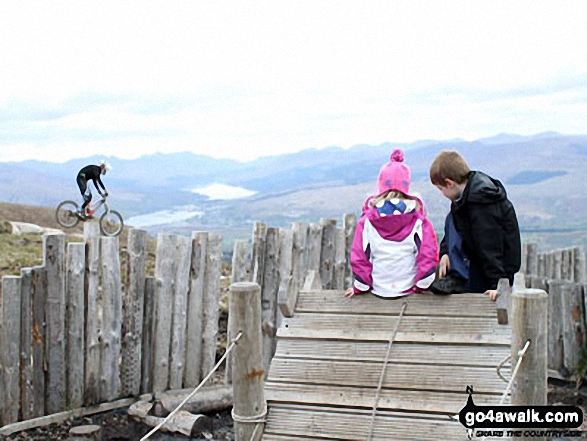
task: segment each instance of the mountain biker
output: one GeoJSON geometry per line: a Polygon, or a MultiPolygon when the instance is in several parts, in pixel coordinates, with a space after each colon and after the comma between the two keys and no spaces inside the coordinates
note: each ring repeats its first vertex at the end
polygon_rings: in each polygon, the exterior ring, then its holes
{"type": "Polygon", "coordinates": [[[101,161],[100,165],[89,165],[82,168],[78,173],[76,180],[84,201],[83,205],[79,208],[77,214],[84,219],[86,218],[86,209],[92,198],[92,194],[88,185],[88,181],[92,180],[99,194],[104,198],[108,196],[108,193],[104,185],[101,180],[101,175],[105,175],[107,171],[111,169],[110,165],[106,161],[101,161]]]}

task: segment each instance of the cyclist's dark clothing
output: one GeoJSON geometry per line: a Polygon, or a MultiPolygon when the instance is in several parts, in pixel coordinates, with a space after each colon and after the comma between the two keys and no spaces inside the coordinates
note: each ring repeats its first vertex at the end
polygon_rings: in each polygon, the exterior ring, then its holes
{"type": "Polygon", "coordinates": [[[94,185],[100,194],[102,194],[101,187],[104,193],[107,190],[101,180],[101,167],[96,165],[88,165],[80,170],[77,176],[77,183],[79,187],[81,193],[84,199],[84,203],[82,206],[82,211],[90,203],[92,196],[86,183],[90,180],[94,181],[94,185]]]}

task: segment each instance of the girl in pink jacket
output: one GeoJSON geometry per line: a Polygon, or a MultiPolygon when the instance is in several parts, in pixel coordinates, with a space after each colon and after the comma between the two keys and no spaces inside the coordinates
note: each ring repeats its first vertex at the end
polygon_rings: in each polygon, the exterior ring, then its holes
{"type": "Polygon", "coordinates": [[[434,230],[430,222],[426,217],[424,208],[420,199],[408,193],[411,181],[409,168],[403,163],[404,155],[403,150],[397,149],[392,152],[389,163],[382,166],[379,174],[376,195],[368,198],[363,207],[363,213],[358,223],[351,251],[351,265],[355,280],[353,288],[347,289],[346,296],[351,297],[355,294],[369,292],[383,298],[396,298],[427,289],[434,280],[436,267],[438,263],[438,246],[434,230]]]}

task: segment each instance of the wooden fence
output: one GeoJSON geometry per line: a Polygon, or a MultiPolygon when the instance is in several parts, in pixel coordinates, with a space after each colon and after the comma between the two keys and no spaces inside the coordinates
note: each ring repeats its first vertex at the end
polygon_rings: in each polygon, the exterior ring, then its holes
{"type": "Polygon", "coordinates": [[[122,272],[118,237],[99,237],[98,224],[89,222],[84,225],[84,243],[67,243],[65,234],[50,234],[43,237],[44,265],[22,270],[21,276],[3,276],[0,298],[0,426],[143,393],[194,387],[215,364],[219,311],[222,236],[196,231],[191,238],[165,234],[158,235],[154,278],[145,276],[147,235],[145,231],[130,229],[126,252],[126,264],[122,272]]]}
{"type": "Polygon", "coordinates": [[[527,287],[543,289],[549,293],[548,366],[551,375],[567,377],[579,373],[584,375],[587,361],[586,345],[587,341],[586,329],[587,317],[587,287],[585,250],[581,247],[574,247],[545,252],[538,252],[536,244],[529,243],[523,245],[522,270],[526,275],[526,283],[527,287]]]}

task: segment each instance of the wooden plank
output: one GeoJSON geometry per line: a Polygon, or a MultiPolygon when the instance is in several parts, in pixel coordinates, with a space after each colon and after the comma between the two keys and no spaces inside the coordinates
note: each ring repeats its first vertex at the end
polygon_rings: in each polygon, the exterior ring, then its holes
{"type": "MultiPolygon", "coordinates": [[[[395,342],[390,355],[390,363],[443,364],[449,366],[462,366],[495,367],[510,353],[510,344],[496,345],[462,345],[452,344],[437,345],[395,342]]],[[[341,341],[321,339],[293,339],[281,338],[278,342],[275,357],[286,358],[350,361],[382,361],[386,355],[387,341],[369,342],[341,341]]]]}
{"type": "MultiPolygon", "coordinates": [[[[293,263],[293,231],[288,229],[280,229],[279,236],[279,275],[280,285],[278,295],[278,302],[280,311],[282,316],[291,317],[293,313],[297,299],[297,291],[290,290],[290,284],[293,283],[292,271],[293,263]]],[[[281,322],[276,324],[280,326],[281,322]]]]}
{"type": "Polygon", "coordinates": [[[209,236],[207,261],[205,275],[205,289],[203,303],[204,319],[202,335],[202,360],[201,371],[203,376],[207,375],[212,369],[215,364],[216,354],[216,343],[218,331],[219,309],[220,283],[220,278],[222,258],[222,235],[210,234],[209,236]]]}
{"type": "Polygon", "coordinates": [[[345,278],[344,289],[348,288],[353,286],[353,275],[350,263],[350,255],[356,229],[357,222],[357,218],[355,214],[345,214],[343,217],[343,226],[345,238],[345,278]]]}
{"type": "MultiPolygon", "coordinates": [[[[21,349],[20,356],[20,374],[21,394],[20,398],[21,406],[21,416],[23,420],[34,418],[34,406],[35,390],[33,387],[33,358],[32,354],[33,342],[33,280],[31,268],[25,268],[21,270],[21,332],[20,345],[21,349]]],[[[0,314],[0,321],[2,319],[0,314]]]]}
{"type": "Polygon", "coordinates": [[[169,366],[171,335],[171,330],[173,303],[173,287],[175,270],[175,259],[177,236],[173,235],[160,233],[157,239],[157,245],[155,269],[155,323],[153,363],[153,392],[163,392],[169,388],[169,366]]]}
{"type": "Polygon", "coordinates": [[[152,392],[153,360],[154,348],[153,343],[155,328],[155,277],[146,277],[144,291],[144,310],[142,336],[141,380],[141,393],[144,394],[152,392]]]}
{"type": "Polygon", "coordinates": [[[132,228],[129,232],[127,249],[128,253],[127,270],[125,282],[122,330],[122,353],[120,370],[121,374],[121,396],[138,396],[141,391],[141,372],[142,338],[144,312],[145,294],[146,253],[147,231],[132,228]]]}
{"type": "MultiPolygon", "coordinates": [[[[495,319],[481,318],[465,318],[421,316],[405,316],[394,341],[410,341],[414,342],[498,344],[509,343],[511,331],[509,326],[497,326],[495,319]]],[[[298,313],[292,318],[286,318],[278,331],[278,337],[315,338],[322,338],[348,340],[361,340],[388,341],[397,320],[396,316],[373,316],[349,314],[344,315],[298,313]]]]}
{"type": "Polygon", "coordinates": [[[321,244],[322,240],[322,225],[314,223],[310,223],[308,229],[307,247],[308,261],[308,269],[311,270],[319,271],[320,265],[321,244]]]}
{"type": "Polygon", "coordinates": [[[252,281],[262,285],[263,279],[265,256],[264,257],[265,241],[267,226],[265,223],[259,222],[255,222],[253,231],[252,244],[251,271],[252,277],[251,275],[252,281]]]}
{"type": "MultiPolygon", "coordinates": [[[[352,387],[279,383],[268,381],[265,385],[265,395],[270,408],[277,402],[288,403],[302,403],[320,405],[327,405],[371,409],[375,401],[376,388],[362,388],[352,387]]],[[[419,391],[396,389],[383,389],[380,393],[379,409],[435,412],[445,414],[456,414],[465,406],[468,396],[464,390],[460,392],[419,391]]],[[[475,394],[475,405],[497,404],[501,398],[501,394],[490,395],[486,394],[475,394]]]]}
{"type": "MultiPolygon", "coordinates": [[[[459,392],[465,390],[467,385],[474,385],[476,393],[491,393],[498,394],[503,393],[505,384],[497,375],[494,367],[480,367],[401,363],[392,362],[388,364],[383,380],[382,387],[388,389],[406,389],[444,392],[448,391],[459,392]]],[[[370,388],[377,388],[383,365],[383,360],[375,362],[336,361],[328,360],[302,360],[283,358],[275,358],[271,365],[268,381],[294,384],[295,383],[370,388]]],[[[504,369],[503,373],[507,378],[510,373],[508,369],[504,369]]]]}
{"type": "Polygon", "coordinates": [[[537,243],[531,243],[527,245],[526,267],[526,271],[519,270],[526,274],[534,276],[538,274],[538,270],[537,247],[537,243]]]}
{"type": "Polygon", "coordinates": [[[294,222],[292,227],[293,233],[293,243],[292,260],[293,264],[292,271],[292,276],[300,287],[303,282],[303,280],[308,269],[308,254],[307,245],[309,225],[303,222],[294,222]]]}
{"type": "Polygon", "coordinates": [[[170,370],[169,387],[172,389],[182,389],[185,370],[186,335],[187,321],[188,293],[190,286],[190,269],[192,250],[192,242],[190,238],[182,236],[178,236],[177,241],[175,272],[174,291],[172,301],[173,305],[172,318],[170,360],[170,370]]]}
{"type": "Polygon", "coordinates": [[[559,280],[549,282],[548,290],[549,294],[548,299],[549,304],[548,325],[548,368],[554,370],[559,371],[563,366],[563,316],[562,293],[564,282],[559,280]]]}
{"type": "Polygon", "coordinates": [[[4,336],[4,312],[3,308],[4,300],[4,296],[3,291],[1,287],[1,281],[0,283],[0,427],[4,425],[4,412],[6,401],[5,393],[4,374],[4,359],[3,355],[5,351],[5,347],[7,340],[4,336]]]}
{"type": "Polygon", "coordinates": [[[336,233],[336,220],[323,218],[319,221],[323,228],[322,233],[320,263],[319,269],[322,282],[322,287],[325,289],[332,289],[332,281],[334,265],[336,233]]]}
{"type": "Polygon", "coordinates": [[[3,407],[2,424],[9,424],[17,422],[19,418],[21,389],[20,382],[21,304],[21,297],[22,281],[20,276],[4,276],[2,279],[2,297],[1,306],[3,310],[2,317],[2,327],[0,336],[3,342],[1,346],[1,351],[0,356],[2,360],[1,364],[4,372],[0,371],[0,379],[4,385],[3,407]]]}
{"type": "Polygon", "coordinates": [[[332,289],[343,290],[345,283],[345,271],[346,267],[345,250],[345,232],[343,228],[336,228],[335,233],[335,248],[333,264],[332,278],[331,287],[332,289]]]}
{"type": "Polygon", "coordinates": [[[584,318],[582,285],[574,283],[568,283],[563,286],[561,294],[562,298],[562,314],[563,356],[563,365],[572,373],[576,372],[582,357],[582,352],[584,348],[585,324],[584,318]]]}
{"type": "Polygon", "coordinates": [[[67,369],[66,373],[67,381],[66,399],[68,408],[77,408],[83,406],[84,382],[84,359],[85,341],[84,330],[85,326],[84,315],[85,310],[84,295],[85,253],[85,243],[69,243],[67,247],[66,288],[66,331],[67,335],[66,348],[67,369]]]}
{"type": "Polygon", "coordinates": [[[40,417],[45,415],[45,373],[44,369],[45,363],[45,322],[46,300],[46,273],[44,267],[37,266],[32,269],[32,287],[33,291],[32,295],[33,305],[33,335],[32,358],[33,376],[34,404],[34,417],[40,417]]]}
{"type": "Polygon", "coordinates": [[[122,308],[121,275],[120,270],[119,237],[100,237],[101,255],[101,271],[103,306],[103,315],[102,319],[103,331],[102,335],[103,341],[101,360],[100,396],[102,400],[111,401],[119,397],[119,388],[120,374],[119,361],[121,346],[122,308]]]}
{"type": "Polygon", "coordinates": [[[184,384],[186,388],[195,388],[199,383],[202,377],[201,373],[203,314],[203,302],[205,286],[205,276],[208,242],[208,232],[194,232],[192,235],[192,250],[190,276],[190,287],[188,299],[188,312],[186,346],[186,362],[184,384]]]}
{"type": "Polygon", "coordinates": [[[275,228],[268,228],[266,233],[265,268],[261,294],[262,316],[262,341],[263,364],[265,372],[267,372],[275,351],[276,341],[276,319],[279,285],[279,229],[275,228]]]}
{"type": "MultiPolygon", "coordinates": [[[[268,414],[264,440],[269,439],[268,436],[289,436],[283,439],[321,439],[356,440],[365,439],[371,422],[371,414],[370,410],[336,408],[331,407],[282,405],[278,404],[271,407],[268,414]]],[[[377,413],[373,431],[373,439],[382,441],[399,440],[403,441],[411,439],[422,441],[426,440],[437,441],[464,441],[467,437],[466,429],[458,422],[450,421],[446,416],[417,413],[405,413],[385,411],[377,413]]]]}
{"type": "Polygon", "coordinates": [[[66,406],[65,350],[65,288],[64,284],[65,254],[65,248],[66,234],[48,234],[43,236],[44,264],[46,269],[47,281],[46,326],[46,358],[47,362],[46,385],[46,410],[49,414],[63,411],[66,406]]]}
{"type": "Polygon", "coordinates": [[[583,283],[587,282],[586,272],[587,270],[586,266],[585,251],[584,247],[576,247],[573,249],[574,257],[574,269],[573,267],[574,274],[574,278],[575,282],[579,283],[583,283]]]}
{"type": "MultiPolygon", "coordinates": [[[[384,299],[368,294],[358,295],[351,298],[344,297],[343,290],[323,290],[319,291],[300,291],[295,312],[322,313],[346,313],[376,315],[398,314],[404,302],[384,299]]],[[[412,315],[468,317],[477,317],[496,318],[497,303],[491,301],[484,294],[461,294],[449,296],[438,296],[428,293],[413,294],[404,299],[409,303],[404,315],[412,315]]]]}
{"type": "Polygon", "coordinates": [[[101,400],[100,393],[100,374],[102,343],[102,292],[100,288],[100,237],[99,225],[94,222],[85,222],[84,227],[84,241],[86,245],[86,285],[85,289],[86,319],[86,348],[84,401],[86,405],[95,404],[101,400]]]}

